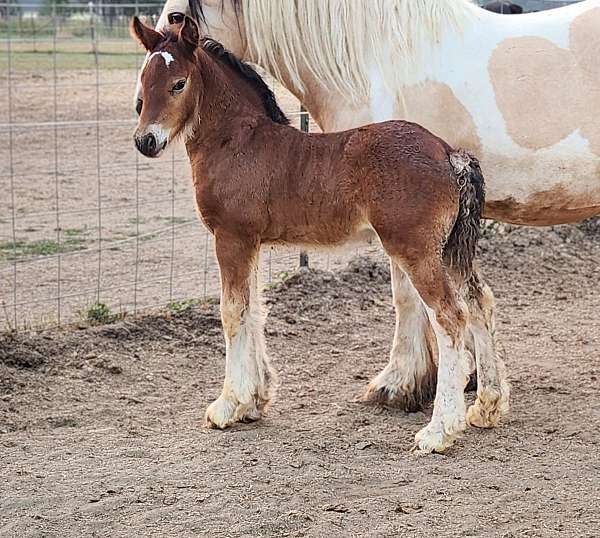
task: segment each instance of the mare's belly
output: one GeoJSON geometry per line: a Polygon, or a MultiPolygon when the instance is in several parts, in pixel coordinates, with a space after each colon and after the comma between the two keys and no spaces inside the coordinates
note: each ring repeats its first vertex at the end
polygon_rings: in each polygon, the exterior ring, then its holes
{"type": "Polygon", "coordinates": [[[512,158],[502,155],[484,156],[481,163],[486,185],[486,202],[484,216],[503,222],[518,224],[539,226],[572,223],[600,214],[600,160],[583,155],[579,158],[575,153],[571,156],[546,154],[512,158]]]}
{"type": "Polygon", "coordinates": [[[508,223],[535,226],[546,226],[562,224],[575,223],[600,214],[600,201],[589,201],[581,200],[578,196],[574,197],[566,196],[559,191],[550,191],[542,193],[538,193],[523,201],[519,201],[511,197],[500,200],[488,200],[485,206],[484,217],[508,223]]]}

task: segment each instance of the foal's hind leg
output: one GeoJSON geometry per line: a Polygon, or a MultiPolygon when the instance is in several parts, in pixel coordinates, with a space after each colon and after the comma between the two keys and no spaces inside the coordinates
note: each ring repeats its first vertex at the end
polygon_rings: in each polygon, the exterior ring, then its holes
{"type": "Polygon", "coordinates": [[[393,300],[396,316],[395,333],[389,363],[369,384],[364,400],[373,403],[397,406],[407,411],[417,411],[432,400],[435,392],[436,376],[436,366],[433,359],[433,353],[437,351],[435,341],[426,311],[419,296],[410,280],[394,260],[390,259],[390,264],[393,300]]]}
{"type": "Polygon", "coordinates": [[[415,439],[420,450],[428,452],[436,451],[440,452],[451,446],[455,439],[466,428],[465,413],[464,388],[468,380],[469,370],[464,347],[464,335],[468,313],[467,309],[436,255],[403,266],[418,292],[426,307],[437,341],[439,357],[436,395],[430,424],[417,433],[415,439]]]}
{"type": "Polygon", "coordinates": [[[509,400],[509,387],[506,377],[506,369],[502,358],[495,348],[494,335],[494,300],[492,292],[480,277],[478,273],[474,272],[469,282],[470,309],[471,313],[469,327],[474,343],[477,366],[477,398],[474,404],[468,409],[467,420],[470,425],[483,428],[490,428],[495,426],[499,423],[501,416],[508,412],[509,400]]]}
{"type": "Polygon", "coordinates": [[[224,385],[221,395],[206,410],[206,422],[209,427],[225,428],[236,422],[258,420],[272,396],[275,377],[268,360],[264,339],[264,313],[259,294],[258,279],[258,245],[235,237],[221,237],[216,234],[216,250],[221,273],[221,312],[226,344],[226,367],[224,385]]]}

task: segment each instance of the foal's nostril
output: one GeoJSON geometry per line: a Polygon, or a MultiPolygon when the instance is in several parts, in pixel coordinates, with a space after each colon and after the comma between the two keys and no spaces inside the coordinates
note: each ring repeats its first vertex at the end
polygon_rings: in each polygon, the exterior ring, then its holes
{"type": "Polygon", "coordinates": [[[138,151],[145,155],[146,155],[146,137],[144,136],[135,136],[134,138],[136,147],[138,151]]]}
{"type": "Polygon", "coordinates": [[[153,134],[148,134],[146,138],[147,140],[146,145],[147,143],[147,153],[151,155],[154,155],[156,151],[156,139],[153,134]]]}
{"type": "Polygon", "coordinates": [[[146,156],[151,157],[156,156],[157,152],[157,143],[156,139],[154,135],[150,133],[145,135],[141,137],[134,137],[136,146],[139,151],[146,156]]]}

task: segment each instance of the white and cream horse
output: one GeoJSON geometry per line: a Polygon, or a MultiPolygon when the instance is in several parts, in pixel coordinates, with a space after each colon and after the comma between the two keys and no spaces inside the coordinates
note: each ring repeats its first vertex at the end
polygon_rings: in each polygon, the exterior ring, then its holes
{"type": "MultiPolygon", "coordinates": [[[[487,178],[486,217],[517,224],[546,225],[574,222],[600,213],[600,61],[600,0],[590,0],[552,11],[508,17],[482,10],[468,0],[189,0],[167,0],[157,25],[158,29],[180,21],[179,13],[191,14],[202,23],[204,31],[238,56],[261,65],[303,102],[323,131],[334,131],[399,117],[420,123],[455,146],[467,148],[479,156],[487,178]]],[[[389,364],[369,385],[367,399],[395,401],[408,408],[420,402],[434,370],[427,335],[430,331],[426,314],[408,280],[398,268],[392,267],[393,296],[396,309],[396,330],[389,364]]],[[[470,424],[488,427],[496,425],[501,414],[507,410],[508,391],[502,362],[496,358],[491,337],[493,298],[490,291],[487,303],[479,306],[483,316],[473,316],[470,328],[477,360],[478,398],[467,414],[470,424]]]]}

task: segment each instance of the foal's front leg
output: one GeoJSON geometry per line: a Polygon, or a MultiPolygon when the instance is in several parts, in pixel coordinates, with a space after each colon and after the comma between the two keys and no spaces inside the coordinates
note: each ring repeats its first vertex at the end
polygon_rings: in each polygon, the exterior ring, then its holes
{"type": "Polygon", "coordinates": [[[225,428],[236,422],[244,422],[258,420],[272,397],[275,377],[268,360],[264,339],[264,320],[265,316],[260,297],[258,281],[258,266],[259,242],[252,239],[237,237],[215,233],[217,259],[218,258],[221,276],[221,314],[226,346],[226,364],[224,385],[221,395],[206,410],[206,424],[210,427],[225,428]]]}

